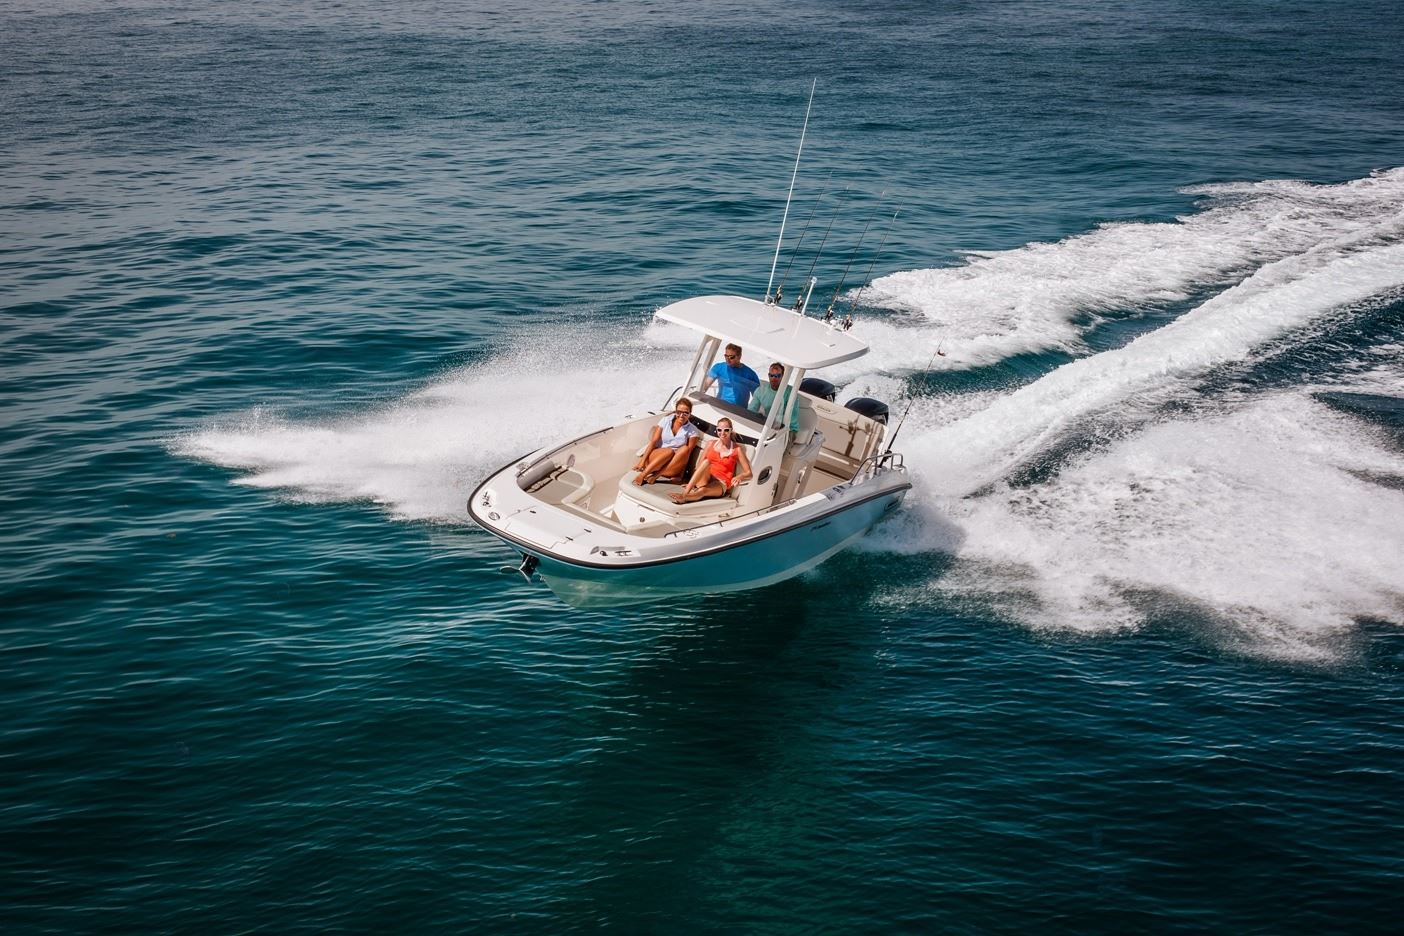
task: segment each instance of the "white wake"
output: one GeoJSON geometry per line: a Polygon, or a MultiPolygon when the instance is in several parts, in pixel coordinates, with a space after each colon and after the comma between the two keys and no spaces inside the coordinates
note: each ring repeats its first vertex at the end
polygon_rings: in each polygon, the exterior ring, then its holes
{"type": "MultiPolygon", "coordinates": [[[[928,324],[859,321],[873,353],[837,373],[846,397],[876,395],[903,412],[906,373],[925,366],[937,341],[946,342],[941,367],[965,367],[1032,350],[1080,348],[1082,330],[1101,312],[1208,294],[1198,306],[1120,348],[1075,360],[1012,392],[996,389],[918,397],[898,442],[916,484],[905,511],[867,538],[865,548],[914,554],[955,553],[954,570],[882,593],[885,601],[973,601],[1034,627],[1097,632],[1140,626],[1166,603],[1255,652],[1295,657],[1326,655],[1361,617],[1404,622],[1404,492],[1372,479],[1404,476],[1404,457],[1379,431],[1316,401],[1311,386],[1203,401],[1198,387],[1218,369],[1254,361],[1401,294],[1404,281],[1404,169],[1340,185],[1275,182],[1203,187],[1211,207],[1171,224],[1114,224],[1068,240],[973,258],[962,268],[893,274],[876,283],[888,299],[922,311],[928,324]],[[1054,451],[1057,472],[1031,485],[1012,487],[1011,480],[1054,451]],[[1084,451],[1068,453],[1091,424],[1113,427],[1084,451]]],[[[327,419],[307,419],[259,408],[186,433],[172,442],[174,452],[239,471],[234,482],[304,501],[369,501],[399,519],[467,525],[464,500],[480,478],[526,451],[662,405],[691,356],[691,338],[671,325],[526,328],[492,357],[439,379],[397,401],[327,419]]],[[[1344,374],[1331,386],[1399,396],[1404,382],[1395,354],[1373,371],[1344,374]]]]}
{"type": "Polygon", "coordinates": [[[1404,167],[1335,185],[1280,180],[1196,186],[1185,191],[1204,198],[1205,209],[1166,223],[1113,223],[1056,243],[1034,243],[1012,250],[969,254],[963,266],[899,272],[876,279],[864,297],[869,301],[919,311],[929,324],[909,331],[905,341],[886,342],[868,362],[889,369],[925,367],[931,349],[939,343],[945,355],[940,364],[953,368],[990,364],[1021,353],[1056,350],[1083,353],[1083,335],[1107,314],[1134,315],[1236,282],[1263,265],[1329,245],[1373,236],[1396,225],[1404,194],[1404,167]]]}

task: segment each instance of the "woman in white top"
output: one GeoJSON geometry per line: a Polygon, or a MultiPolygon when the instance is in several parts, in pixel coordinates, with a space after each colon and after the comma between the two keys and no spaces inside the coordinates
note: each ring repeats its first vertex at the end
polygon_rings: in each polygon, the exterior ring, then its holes
{"type": "Polygon", "coordinates": [[[692,403],[685,397],[678,400],[672,413],[666,415],[653,427],[649,441],[643,453],[632,468],[639,473],[633,482],[637,485],[651,484],[660,479],[669,480],[681,480],[688,461],[700,437],[700,431],[691,423],[692,403]]]}

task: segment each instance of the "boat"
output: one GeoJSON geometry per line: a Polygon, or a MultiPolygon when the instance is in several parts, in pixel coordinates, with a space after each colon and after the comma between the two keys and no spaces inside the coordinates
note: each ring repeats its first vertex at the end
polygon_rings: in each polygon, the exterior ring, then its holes
{"type": "Polygon", "coordinates": [[[868,346],[844,326],[806,314],[808,295],[793,308],[737,295],[707,295],[679,301],[657,310],[656,318],[695,331],[700,338],[684,381],[658,409],[524,455],[489,475],[472,493],[466,506],[473,521],[521,554],[520,572],[529,580],[538,575],[564,603],[579,607],[622,605],[693,594],[749,589],[785,580],[811,569],[865,535],[878,521],[898,508],[911,484],[901,455],[891,449],[886,405],[863,397],[839,406],[829,383],[810,373],[866,355],[868,346]],[[693,404],[691,420],[702,436],[692,458],[717,436],[717,421],[729,417],[737,444],[745,445],[753,476],[725,496],[677,504],[668,495],[682,490],[675,484],[636,485],[634,466],[651,430],[681,395],[693,404]],[[702,390],[705,377],[729,342],[741,346],[749,359],[780,362],[784,369],[781,385],[767,411],[759,414],[702,390]]]}
{"type": "Polygon", "coordinates": [[[699,333],[700,338],[688,373],[661,408],[528,454],[495,471],[472,492],[467,507],[472,520],[522,554],[518,569],[529,582],[537,574],[565,603],[580,607],[640,603],[684,595],[742,590],[779,582],[811,569],[860,538],[901,503],[911,485],[901,455],[891,449],[900,425],[888,432],[886,404],[862,397],[838,406],[833,385],[809,372],[860,358],[869,347],[850,332],[856,296],[842,322],[835,320],[833,303],[819,318],[806,314],[817,279],[810,275],[792,308],[781,305],[784,282],[771,293],[817,83],[811,88],[764,301],[729,294],[688,298],[657,310],[656,317],[699,333]],[[705,447],[717,438],[718,420],[731,420],[733,441],[745,448],[752,476],[719,497],[676,503],[677,484],[635,484],[641,446],[680,393],[692,404],[690,421],[702,435],[680,480],[689,479],[705,447]],[[708,373],[729,343],[740,346],[756,360],[780,362],[784,372],[767,408],[758,413],[706,391],[708,373]]]}

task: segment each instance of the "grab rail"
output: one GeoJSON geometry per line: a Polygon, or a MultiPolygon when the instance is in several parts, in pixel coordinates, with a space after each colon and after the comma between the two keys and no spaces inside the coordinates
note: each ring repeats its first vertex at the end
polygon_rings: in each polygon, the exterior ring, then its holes
{"type": "Polygon", "coordinates": [[[893,470],[905,471],[904,460],[900,453],[889,451],[869,456],[860,462],[849,482],[857,482],[861,476],[872,477],[884,471],[893,470]]]}

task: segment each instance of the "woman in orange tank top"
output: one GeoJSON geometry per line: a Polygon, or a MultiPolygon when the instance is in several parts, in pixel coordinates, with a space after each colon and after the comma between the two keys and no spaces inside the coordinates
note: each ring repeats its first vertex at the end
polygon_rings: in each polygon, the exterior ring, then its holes
{"type": "Polygon", "coordinates": [[[670,495],[674,503],[687,503],[706,498],[718,498],[730,495],[738,485],[751,478],[751,467],[742,446],[733,442],[733,428],[729,418],[723,417],[717,421],[717,439],[709,443],[694,474],[680,493],[670,495]]]}

